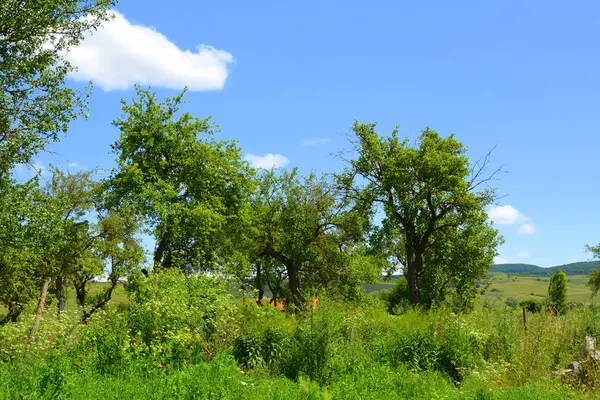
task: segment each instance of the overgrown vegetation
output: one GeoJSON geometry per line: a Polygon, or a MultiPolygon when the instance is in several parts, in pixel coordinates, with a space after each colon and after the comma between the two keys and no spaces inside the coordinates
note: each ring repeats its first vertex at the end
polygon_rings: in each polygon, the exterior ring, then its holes
{"type": "MultiPolygon", "coordinates": [[[[532,300],[503,299],[503,290],[485,282],[502,239],[489,220],[485,209],[499,198],[490,183],[503,169],[490,170],[490,153],[481,161],[470,161],[465,145],[451,135],[445,137],[426,127],[414,145],[394,131],[389,137],[378,134],[375,124],[354,122],[352,140],[354,151],[343,172],[301,175],[299,169],[258,171],[243,160],[237,142],[217,139],[218,128],[210,118],[199,118],[181,110],[186,91],[163,100],[149,88],[137,87],[135,98],[122,101],[122,114],[112,122],[120,135],[112,147],[116,167],[101,176],[94,171],[72,172],[51,167],[51,177],[17,181],[11,172],[65,133],[73,120],[85,114],[87,91],[75,92],[64,83],[71,68],[63,54],[110,17],[111,0],[49,0],[25,3],[8,0],[0,4],[0,227],[0,399],[180,398],[285,399],[401,398],[406,399],[592,399],[600,384],[597,357],[585,350],[586,336],[599,336],[599,309],[567,301],[568,277],[560,270],[550,279],[546,295],[531,291],[532,300]],[[389,289],[367,295],[362,286],[392,276],[399,268],[402,274],[389,289]],[[152,257],[145,258],[141,233],[155,240],[152,257]],[[557,377],[552,372],[574,361],[583,367],[557,377]],[[474,309],[490,289],[482,310],[474,309]],[[128,301],[113,302],[118,293],[128,301]],[[76,305],[66,304],[73,292],[76,305]]],[[[600,286],[597,271],[588,280],[593,295],[600,286]]],[[[598,257],[599,247],[588,248],[598,257]]]]}

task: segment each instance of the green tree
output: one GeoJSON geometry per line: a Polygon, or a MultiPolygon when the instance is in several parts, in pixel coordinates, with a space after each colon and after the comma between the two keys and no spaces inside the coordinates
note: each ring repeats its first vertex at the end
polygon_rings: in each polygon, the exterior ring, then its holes
{"type": "Polygon", "coordinates": [[[108,9],[116,3],[112,0],[39,0],[35,1],[3,0],[0,5],[0,179],[6,179],[6,174],[15,164],[28,162],[34,154],[50,142],[58,140],[60,134],[66,132],[71,121],[85,112],[89,89],[78,91],[65,86],[65,77],[75,68],[63,58],[66,52],[81,41],[86,33],[94,30],[109,17],[108,9]]]}
{"type": "Polygon", "coordinates": [[[158,101],[155,94],[137,87],[137,97],[130,104],[123,100],[123,115],[112,123],[120,130],[120,136],[112,148],[117,157],[117,167],[105,183],[106,199],[103,207],[109,210],[120,209],[126,206],[143,218],[149,232],[157,239],[153,260],[156,266],[181,268],[186,273],[219,269],[245,263],[240,247],[248,216],[248,200],[254,185],[253,170],[242,160],[239,147],[232,141],[217,141],[214,136],[216,128],[209,118],[203,119],[196,118],[188,113],[178,114],[185,91],[162,102],[158,101]]]}
{"type": "Polygon", "coordinates": [[[590,273],[588,282],[587,284],[590,288],[592,293],[592,297],[595,297],[600,289],[600,269],[596,269],[590,273]]]}
{"type": "Polygon", "coordinates": [[[53,278],[54,290],[57,301],[57,312],[63,312],[65,305],[67,287],[80,267],[80,260],[93,244],[96,237],[91,223],[88,218],[94,207],[92,192],[94,185],[91,171],[83,171],[72,173],[53,167],[51,177],[42,190],[46,206],[55,213],[54,218],[60,226],[62,235],[56,239],[53,253],[48,254],[46,259],[51,269],[50,273],[53,278]]]}
{"type": "Polygon", "coordinates": [[[5,190],[0,198],[0,206],[3,211],[0,215],[0,300],[8,312],[0,323],[15,321],[25,308],[28,303],[35,298],[41,288],[47,288],[50,281],[55,275],[55,261],[62,238],[66,235],[65,226],[62,222],[60,206],[54,202],[49,202],[36,178],[25,183],[20,184],[13,181],[9,184],[4,185],[5,190]]]}
{"type": "Polygon", "coordinates": [[[6,310],[6,314],[0,319],[0,325],[12,321],[16,321],[27,305],[37,294],[37,288],[41,286],[41,273],[39,266],[42,262],[43,239],[53,239],[51,233],[41,229],[44,225],[43,210],[40,204],[36,201],[39,193],[38,181],[35,179],[23,184],[5,181],[0,202],[0,207],[3,211],[0,215],[0,301],[6,310]]]}
{"type": "Polygon", "coordinates": [[[567,277],[565,273],[559,268],[556,273],[551,277],[548,289],[548,295],[550,303],[550,307],[552,311],[556,314],[562,314],[566,313],[567,309],[567,277]]]}
{"type": "Polygon", "coordinates": [[[338,175],[339,181],[348,196],[384,212],[383,225],[400,237],[395,241],[396,248],[403,258],[404,274],[408,282],[412,304],[433,304],[447,286],[445,282],[454,277],[461,277],[451,285],[460,296],[467,290],[474,294],[474,279],[491,267],[496,245],[500,242],[497,231],[490,226],[485,209],[496,200],[495,190],[487,185],[502,169],[500,168],[488,175],[484,175],[489,162],[489,155],[482,161],[471,165],[467,156],[465,147],[451,135],[445,138],[430,129],[424,130],[419,137],[418,147],[410,146],[408,139],[401,140],[396,129],[390,137],[381,137],[375,130],[376,124],[355,123],[353,129],[355,136],[352,140],[358,158],[347,161],[349,165],[345,173],[338,175]],[[453,244],[457,240],[475,256],[473,260],[466,263],[461,249],[453,244]],[[469,244],[469,240],[475,240],[482,249],[478,250],[469,244]]]}
{"type": "Polygon", "coordinates": [[[353,208],[350,203],[338,196],[337,188],[325,179],[312,174],[303,178],[296,169],[290,171],[266,171],[262,174],[257,193],[252,202],[254,213],[254,253],[263,268],[268,268],[266,272],[283,266],[287,280],[290,300],[297,308],[302,305],[306,291],[320,289],[332,294],[354,297],[358,295],[363,281],[370,281],[378,278],[381,270],[381,264],[366,252],[366,233],[370,224],[368,216],[353,208]]]}
{"type": "Polygon", "coordinates": [[[98,224],[90,259],[80,258],[79,262],[92,268],[80,268],[74,279],[78,302],[82,309],[82,318],[85,323],[93,314],[111,301],[113,293],[120,281],[124,278],[132,275],[139,269],[144,258],[144,252],[139,239],[135,236],[139,228],[138,220],[130,213],[123,211],[119,213],[113,212],[101,218],[98,224]],[[101,275],[106,275],[107,285],[90,299],[88,299],[88,285],[90,281],[101,275]]]}
{"type": "MultiPolygon", "coordinates": [[[[600,269],[596,269],[590,273],[588,282],[587,284],[590,288],[592,292],[592,297],[595,297],[600,289],[600,269]]],[[[585,249],[593,254],[594,258],[599,259],[600,257],[600,244],[595,246],[587,245],[585,249]]]]}

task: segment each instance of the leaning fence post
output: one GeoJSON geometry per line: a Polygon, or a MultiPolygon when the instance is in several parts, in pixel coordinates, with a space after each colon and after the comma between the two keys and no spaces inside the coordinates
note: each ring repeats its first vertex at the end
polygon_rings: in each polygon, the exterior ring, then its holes
{"type": "Polygon", "coordinates": [[[524,330],[527,331],[527,325],[526,308],[524,307],[522,308],[523,314],[523,318],[524,330]]]}

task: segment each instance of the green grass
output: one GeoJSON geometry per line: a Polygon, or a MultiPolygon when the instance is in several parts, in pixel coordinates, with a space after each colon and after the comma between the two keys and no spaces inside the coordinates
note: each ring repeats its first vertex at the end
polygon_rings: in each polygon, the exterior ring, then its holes
{"type": "MultiPolygon", "coordinates": [[[[487,302],[492,303],[496,307],[503,307],[505,299],[512,297],[520,301],[527,298],[537,298],[541,300],[547,293],[549,282],[549,277],[534,277],[514,275],[510,275],[503,273],[491,273],[489,282],[491,283],[485,294],[480,299],[480,306],[487,302]]],[[[581,275],[569,276],[567,285],[568,289],[567,297],[569,302],[574,302],[591,303],[591,293],[587,285],[588,277],[581,275]]]]}
{"type": "MultiPolygon", "coordinates": [[[[492,306],[492,308],[503,308],[505,300],[510,297],[516,298],[519,301],[530,298],[543,299],[547,294],[549,282],[549,277],[533,277],[502,273],[489,273],[490,279],[488,280],[491,284],[484,294],[480,296],[478,304],[480,309],[486,303],[492,306]]],[[[588,277],[584,275],[568,276],[567,288],[568,286],[568,302],[581,302],[587,304],[592,302],[590,289],[587,286],[588,277]]],[[[367,293],[383,290],[389,290],[393,287],[393,282],[383,282],[375,284],[365,284],[364,286],[367,293]]],[[[484,281],[481,286],[481,290],[486,285],[484,281]]]]}

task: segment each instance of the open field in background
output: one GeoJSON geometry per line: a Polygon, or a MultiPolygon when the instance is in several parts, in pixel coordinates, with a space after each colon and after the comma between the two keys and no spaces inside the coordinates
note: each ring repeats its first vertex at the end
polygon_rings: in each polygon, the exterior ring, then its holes
{"type": "MultiPolygon", "coordinates": [[[[547,295],[549,281],[549,277],[532,277],[501,273],[490,273],[490,285],[485,294],[480,297],[480,305],[484,305],[486,301],[493,303],[493,305],[503,307],[505,299],[512,297],[521,300],[527,298],[536,298],[541,299],[547,295]]],[[[569,302],[576,302],[591,303],[591,294],[590,290],[587,286],[588,276],[582,275],[568,276],[567,288],[568,287],[567,297],[569,302]]],[[[485,287],[482,283],[481,288],[485,287]]]]}
{"type": "MultiPolygon", "coordinates": [[[[481,308],[486,303],[495,308],[505,307],[504,303],[507,298],[512,297],[520,301],[527,298],[536,298],[541,299],[547,295],[549,281],[549,277],[533,277],[502,273],[489,273],[489,281],[490,285],[485,292],[485,294],[480,296],[479,305],[481,308]]],[[[575,275],[573,276],[568,276],[568,301],[575,302],[591,303],[590,290],[587,286],[588,276],[584,275],[575,275]]],[[[392,288],[394,282],[384,282],[376,284],[365,284],[365,291],[369,293],[380,290],[388,290],[392,288]]],[[[479,288],[483,289],[486,282],[482,282],[479,288]]]]}

